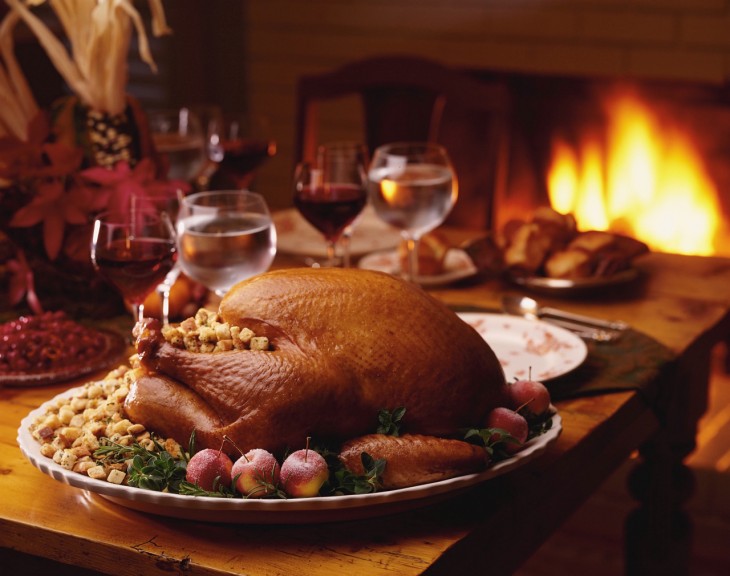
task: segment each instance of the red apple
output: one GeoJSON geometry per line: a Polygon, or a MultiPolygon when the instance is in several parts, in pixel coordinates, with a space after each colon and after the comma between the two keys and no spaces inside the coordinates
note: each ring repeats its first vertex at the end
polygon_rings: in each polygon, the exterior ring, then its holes
{"type": "Polygon", "coordinates": [[[187,465],[186,480],[191,483],[198,485],[202,489],[208,491],[215,491],[220,485],[229,486],[232,479],[231,472],[233,464],[230,458],[223,451],[208,448],[195,453],[190,459],[187,465]],[[218,485],[214,482],[218,478],[218,485]]]}
{"type": "Polygon", "coordinates": [[[233,465],[231,474],[236,480],[236,489],[247,498],[261,498],[276,491],[280,476],[280,465],[274,456],[268,451],[261,449],[252,449],[238,459],[233,465]]]}
{"type": "Polygon", "coordinates": [[[288,496],[295,497],[312,497],[318,495],[320,489],[329,476],[329,470],[325,459],[317,452],[308,448],[292,452],[283,462],[280,475],[281,485],[288,496]]]}
{"type": "Polygon", "coordinates": [[[526,418],[531,419],[544,415],[548,411],[551,400],[550,394],[546,386],[541,382],[528,379],[526,380],[518,380],[512,383],[507,386],[507,394],[509,405],[511,408],[523,414],[526,418]]]}
{"type": "Polygon", "coordinates": [[[511,454],[521,450],[528,436],[529,429],[527,421],[523,416],[511,409],[504,407],[493,408],[487,416],[486,425],[487,428],[493,428],[502,430],[508,433],[514,440],[507,440],[503,441],[499,434],[495,434],[490,438],[493,442],[502,444],[505,451],[511,454]]]}

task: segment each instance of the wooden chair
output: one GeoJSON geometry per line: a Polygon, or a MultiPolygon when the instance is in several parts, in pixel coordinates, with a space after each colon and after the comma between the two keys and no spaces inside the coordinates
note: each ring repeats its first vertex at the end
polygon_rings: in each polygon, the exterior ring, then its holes
{"type": "Polygon", "coordinates": [[[312,158],[319,142],[322,103],[357,95],[361,101],[364,133],[362,138],[371,152],[378,146],[388,142],[408,140],[427,140],[441,143],[450,153],[459,180],[459,199],[448,219],[447,224],[473,228],[490,228],[493,224],[493,204],[495,196],[503,189],[506,178],[508,156],[509,96],[506,87],[496,81],[481,80],[466,70],[449,67],[425,58],[395,55],[370,58],[350,63],[332,71],[300,77],[297,90],[295,157],[297,161],[312,158]]]}

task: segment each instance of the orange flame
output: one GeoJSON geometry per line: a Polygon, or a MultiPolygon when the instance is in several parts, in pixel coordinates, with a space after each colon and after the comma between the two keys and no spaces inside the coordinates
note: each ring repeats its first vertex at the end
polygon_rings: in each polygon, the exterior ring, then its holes
{"type": "Polygon", "coordinates": [[[547,178],[548,191],[552,207],[562,213],[573,212],[580,230],[610,230],[633,236],[647,243],[652,250],[684,254],[707,255],[715,254],[721,224],[717,190],[690,138],[673,127],[661,126],[645,105],[631,95],[624,94],[610,101],[609,127],[604,147],[600,138],[590,135],[583,137],[579,152],[561,139],[554,143],[551,165],[547,178]]]}

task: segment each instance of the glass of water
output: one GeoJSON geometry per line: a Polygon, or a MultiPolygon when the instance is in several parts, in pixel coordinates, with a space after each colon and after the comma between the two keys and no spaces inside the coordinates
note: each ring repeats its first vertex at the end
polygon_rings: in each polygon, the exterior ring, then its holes
{"type": "Polygon", "coordinates": [[[440,145],[424,142],[404,142],[383,145],[375,150],[369,169],[369,190],[370,200],[377,215],[384,221],[399,230],[406,242],[408,256],[406,270],[402,271],[405,278],[413,282],[418,274],[417,243],[423,235],[440,225],[450,212],[458,196],[457,178],[446,150],[440,145]]]}
{"type": "Polygon", "coordinates": [[[178,109],[168,109],[152,110],[148,113],[152,137],[156,149],[165,159],[168,165],[168,178],[192,182],[203,168],[206,160],[205,147],[205,135],[197,114],[189,108],[183,107],[178,109]]]}
{"type": "Polygon", "coordinates": [[[185,274],[221,296],[238,282],[268,270],[276,253],[276,231],[267,205],[262,195],[246,190],[226,190],[201,192],[182,198],[177,222],[178,234],[179,262],[185,274]]]}

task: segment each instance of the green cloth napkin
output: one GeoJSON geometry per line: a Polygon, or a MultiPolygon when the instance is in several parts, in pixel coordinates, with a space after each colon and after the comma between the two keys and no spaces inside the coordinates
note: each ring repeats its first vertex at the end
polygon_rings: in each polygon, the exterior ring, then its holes
{"type": "Polygon", "coordinates": [[[608,343],[588,342],[588,355],[585,362],[574,371],[557,378],[549,383],[552,397],[557,399],[620,391],[630,389],[639,390],[652,405],[658,396],[658,376],[673,367],[674,355],[670,350],[650,337],[630,328],[618,340],[608,343]]]}

